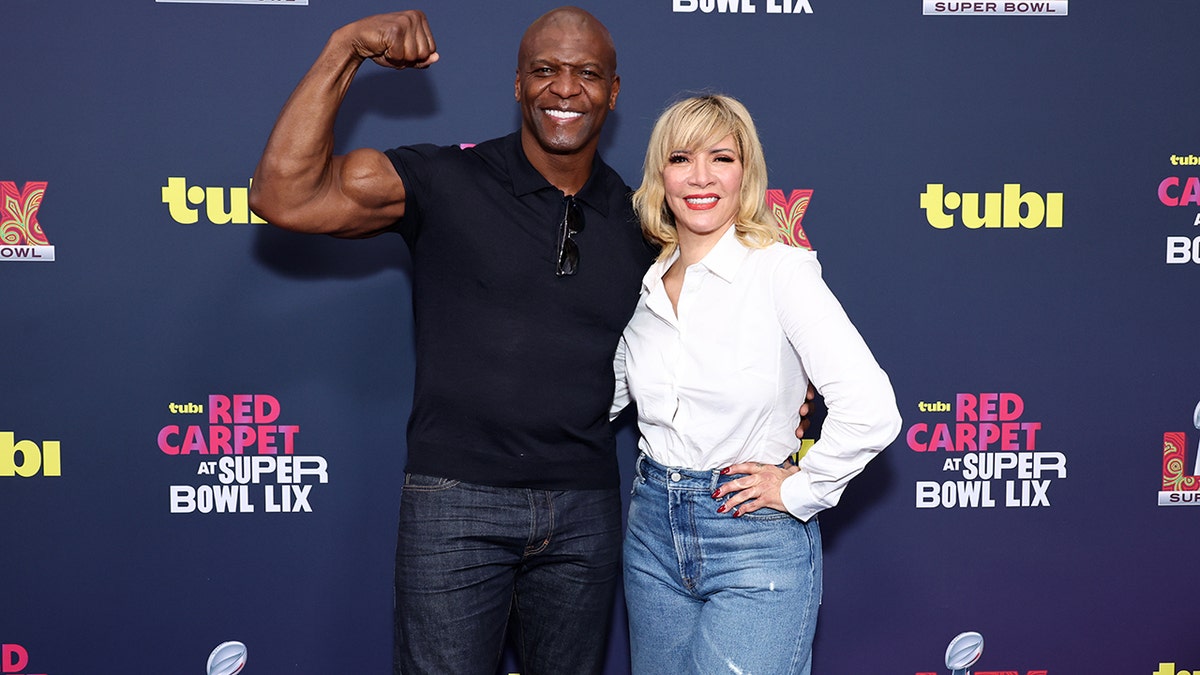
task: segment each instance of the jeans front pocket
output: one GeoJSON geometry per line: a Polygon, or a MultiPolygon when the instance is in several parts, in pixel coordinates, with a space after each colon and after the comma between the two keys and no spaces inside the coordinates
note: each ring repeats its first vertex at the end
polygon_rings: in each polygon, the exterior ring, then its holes
{"type": "Polygon", "coordinates": [[[752,512],[739,515],[737,518],[754,521],[769,521],[789,519],[795,520],[795,517],[786,512],[776,510],[771,508],[764,507],[752,512]]]}
{"type": "Polygon", "coordinates": [[[455,487],[461,482],[456,479],[450,479],[420,474],[406,473],[404,480],[403,491],[433,492],[445,490],[455,487]]]}

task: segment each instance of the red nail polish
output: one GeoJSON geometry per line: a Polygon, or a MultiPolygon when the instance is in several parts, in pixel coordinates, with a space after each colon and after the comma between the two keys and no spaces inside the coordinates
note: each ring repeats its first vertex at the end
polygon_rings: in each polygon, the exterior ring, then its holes
{"type": "Polygon", "coordinates": [[[722,504],[717,510],[718,513],[723,513],[727,510],[727,505],[722,504]]]}
{"type": "Polygon", "coordinates": [[[725,468],[721,469],[720,474],[723,475],[727,475],[729,472],[729,466],[725,468]]]}
{"type": "Polygon", "coordinates": [[[734,510],[731,515],[736,518],[740,516],[740,511],[738,510],[734,510]]]}
{"type": "Polygon", "coordinates": [[[719,498],[720,494],[720,489],[716,489],[711,495],[713,499],[719,498]]]}

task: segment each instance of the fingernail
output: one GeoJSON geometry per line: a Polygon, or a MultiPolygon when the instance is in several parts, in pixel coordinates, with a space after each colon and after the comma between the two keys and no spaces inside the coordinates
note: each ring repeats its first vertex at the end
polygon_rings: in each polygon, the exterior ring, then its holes
{"type": "Polygon", "coordinates": [[[720,489],[716,489],[711,495],[713,499],[719,498],[720,494],[720,489]]]}
{"type": "Polygon", "coordinates": [[[727,475],[729,472],[729,466],[725,468],[721,469],[720,474],[723,475],[727,475]]]}
{"type": "Polygon", "coordinates": [[[734,510],[731,515],[734,517],[739,517],[740,515],[740,511],[738,510],[734,510]]]}
{"type": "Polygon", "coordinates": [[[717,510],[718,513],[724,513],[727,509],[727,505],[722,504],[717,510]]]}

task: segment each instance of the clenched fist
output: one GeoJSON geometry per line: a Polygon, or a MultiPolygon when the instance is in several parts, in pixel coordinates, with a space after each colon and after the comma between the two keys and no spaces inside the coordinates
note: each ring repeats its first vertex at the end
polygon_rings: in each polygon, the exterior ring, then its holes
{"type": "Polygon", "coordinates": [[[355,53],[363,59],[369,59],[383,66],[398,69],[411,68],[426,68],[439,59],[435,42],[424,13],[418,10],[408,10],[399,12],[376,15],[359,20],[343,28],[350,37],[355,53]]]}

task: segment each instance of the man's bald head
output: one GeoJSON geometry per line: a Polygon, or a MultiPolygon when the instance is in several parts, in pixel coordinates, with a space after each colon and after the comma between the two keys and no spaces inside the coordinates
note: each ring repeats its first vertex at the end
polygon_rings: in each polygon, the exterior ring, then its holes
{"type": "Polygon", "coordinates": [[[611,73],[615,73],[617,62],[615,46],[608,29],[592,14],[578,7],[564,6],[549,11],[530,24],[522,38],[518,53],[518,67],[529,59],[530,53],[538,39],[547,31],[555,31],[561,34],[593,35],[600,40],[605,47],[610,61],[611,73]]]}

